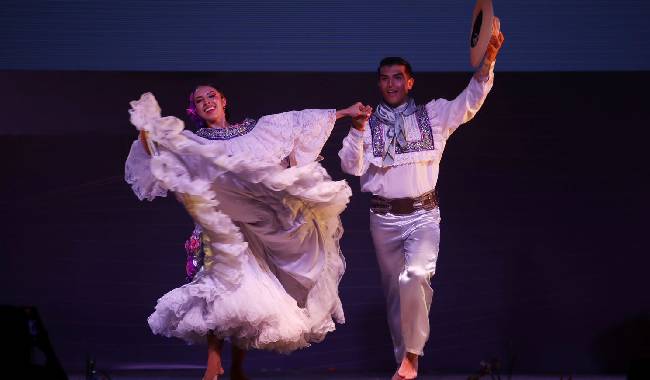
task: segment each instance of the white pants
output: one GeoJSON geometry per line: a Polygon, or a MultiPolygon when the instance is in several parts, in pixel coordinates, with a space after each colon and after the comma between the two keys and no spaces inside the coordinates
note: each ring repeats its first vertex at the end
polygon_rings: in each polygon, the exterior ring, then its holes
{"type": "Polygon", "coordinates": [[[387,317],[394,347],[396,362],[401,362],[406,352],[423,355],[423,348],[429,336],[429,323],[428,316],[433,294],[429,279],[435,272],[440,240],[440,210],[436,208],[432,210],[420,210],[408,215],[378,214],[370,211],[370,228],[377,258],[381,273],[382,284],[387,301],[387,317]]]}

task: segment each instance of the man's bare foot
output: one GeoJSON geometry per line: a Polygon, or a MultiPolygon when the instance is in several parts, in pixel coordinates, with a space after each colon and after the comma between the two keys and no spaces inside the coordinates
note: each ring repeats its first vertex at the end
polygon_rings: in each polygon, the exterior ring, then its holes
{"type": "Polygon", "coordinates": [[[407,352],[401,363],[401,364],[396,374],[405,380],[411,380],[417,378],[418,364],[418,355],[408,352],[407,352]]]}
{"type": "Polygon", "coordinates": [[[391,380],[404,380],[404,378],[398,374],[398,370],[396,370],[396,371],[392,377],[391,380]]]}

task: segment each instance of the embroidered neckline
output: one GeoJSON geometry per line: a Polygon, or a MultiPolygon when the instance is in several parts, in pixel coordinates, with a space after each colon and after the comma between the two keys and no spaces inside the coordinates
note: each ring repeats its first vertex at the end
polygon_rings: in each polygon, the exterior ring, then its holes
{"type": "Polygon", "coordinates": [[[233,124],[226,128],[201,128],[197,130],[196,135],[203,138],[211,140],[230,140],[230,139],[242,136],[250,132],[256,126],[257,122],[256,120],[248,118],[241,122],[242,123],[233,124]]]}
{"type": "MultiPolygon", "coordinates": [[[[433,132],[425,105],[418,105],[415,114],[418,127],[421,135],[421,139],[416,141],[407,141],[404,146],[397,144],[395,147],[395,153],[398,154],[417,152],[428,150],[434,150],[433,132]]],[[[384,149],[384,125],[378,121],[374,114],[369,121],[373,146],[373,155],[376,157],[383,157],[384,149]]]]}

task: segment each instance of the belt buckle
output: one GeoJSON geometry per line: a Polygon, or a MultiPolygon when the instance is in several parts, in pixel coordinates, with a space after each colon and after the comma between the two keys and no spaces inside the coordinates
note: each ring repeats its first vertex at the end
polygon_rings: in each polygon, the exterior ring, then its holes
{"type": "Polygon", "coordinates": [[[371,205],[371,210],[376,213],[381,214],[385,214],[391,211],[392,210],[392,206],[389,201],[381,200],[376,200],[373,202],[376,202],[375,205],[371,205]]]}
{"type": "Polygon", "coordinates": [[[417,210],[421,209],[430,210],[434,208],[435,208],[435,200],[434,195],[432,191],[430,191],[414,199],[413,207],[417,210]]]}

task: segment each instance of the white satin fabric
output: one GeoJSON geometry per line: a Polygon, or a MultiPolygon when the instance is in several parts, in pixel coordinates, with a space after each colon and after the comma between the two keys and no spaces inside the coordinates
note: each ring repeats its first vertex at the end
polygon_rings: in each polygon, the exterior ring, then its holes
{"type": "Polygon", "coordinates": [[[134,142],[126,164],[126,179],[140,199],[152,199],[173,190],[208,239],[211,256],[206,257],[204,266],[190,283],[172,290],[159,299],[154,312],[148,320],[153,333],[181,338],[189,343],[204,342],[206,334],[213,332],[217,337],[230,339],[241,348],[256,348],[288,352],[322,340],[334,327],[334,322],[345,323],[337,286],[346,267],[338,245],[342,230],[339,216],[348,203],[351,191],[345,181],[332,181],[323,167],[315,161],[335,122],[335,110],[315,110],[295,111],[263,117],[251,132],[228,140],[206,140],[184,130],[183,122],[173,117],[162,117],[154,95],[144,94],[139,101],[131,102],[131,121],[138,130],[145,130],[158,146],[160,156],[148,157],[138,140],[134,142]],[[297,166],[286,168],[280,162],[288,156],[297,166]]]}
{"type": "Polygon", "coordinates": [[[430,285],[430,278],[434,275],[439,250],[440,234],[440,210],[436,208],[432,210],[420,210],[408,215],[380,214],[370,213],[370,229],[381,274],[382,285],[387,301],[387,317],[394,347],[395,360],[400,363],[406,351],[423,356],[423,349],[429,335],[429,323],[428,316],[432,300],[433,291],[430,285]]]}

